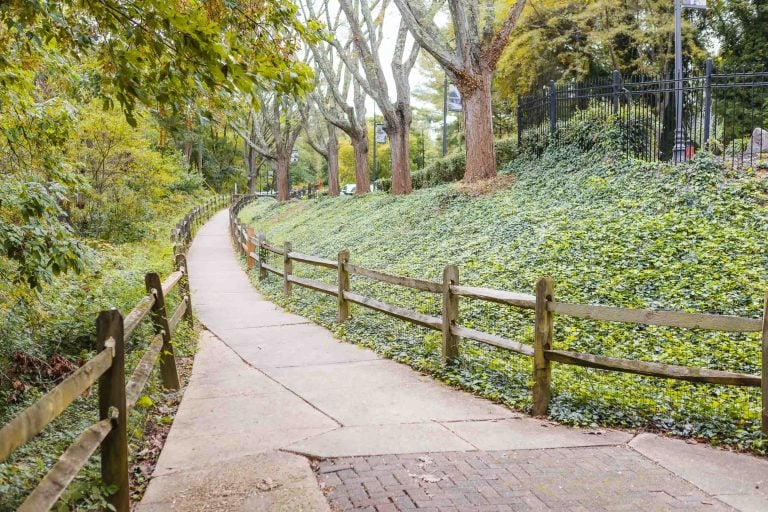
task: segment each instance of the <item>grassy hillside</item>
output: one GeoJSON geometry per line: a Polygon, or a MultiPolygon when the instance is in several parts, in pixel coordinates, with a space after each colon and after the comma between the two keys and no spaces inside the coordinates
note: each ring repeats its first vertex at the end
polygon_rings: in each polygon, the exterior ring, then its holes
{"type": "MultiPolygon", "coordinates": [[[[503,170],[515,178],[512,184],[492,195],[472,197],[453,184],[420,191],[408,197],[373,196],[329,199],[280,204],[264,199],[244,210],[240,216],[275,242],[291,241],[296,251],[333,258],[341,248],[349,248],[352,262],[400,274],[439,280],[445,264],[458,264],[462,283],[531,293],[536,279],[546,274],[554,277],[557,297],[566,301],[630,307],[684,310],[760,317],[768,284],[768,219],[766,182],[748,173],[725,171],[711,157],[701,156],[695,162],[678,167],[625,161],[563,147],[537,159],[518,158],[503,170]]],[[[694,384],[554,365],[552,417],[567,423],[583,425],[617,425],[652,428],[764,452],[764,439],[759,433],[759,394],[758,390],[694,384]]],[[[440,335],[355,307],[353,320],[342,326],[335,325],[335,299],[299,289],[288,306],[331,327],[346,339],[366,345],[453,384],[524,410],[531,405],[531,365],[528,359],[462,340],[461,363],[445,369],[439,363],[440,335]]],[[[759,336],[603,323],[555,317],[555,347],[598,354],[751,373],[760,373],[759,336]]],[[[503,306],[462,300],[461,324],[532,343],[532,316],[503,306]]],[[[440,298],[359,279],[352,282],[352,289],[427,313],[439,314],[440,298]]],[[[297,274],[334,280],[333,273],[296,264],[297,274]]],[[[261,285],[264,292],[280,301],[280,282],[272,276],[261,285]]]]}

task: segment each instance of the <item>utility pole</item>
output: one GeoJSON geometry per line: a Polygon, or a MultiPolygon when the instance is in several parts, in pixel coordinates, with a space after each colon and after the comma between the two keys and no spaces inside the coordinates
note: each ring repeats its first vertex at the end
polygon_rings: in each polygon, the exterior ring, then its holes
{"type": "Polygon", "coordinates": [[[378,146],[377,137],[376,107],[376,103],[374,100],[373,107],[373,170],[372,168],[373,179],[374,183],[376,181],[377,171],[377,144],[378,146]]]}
{"type": "Polygon", "coordinates": [[[422,126],[421,135],[421,168],[425,168],[425,131],[423,127],[422,126]]]}
{"type": "Polygon", "coordinates": [[[442,156],[444,157],[447,152],[447,116],[448,108],[447,104],[448,94],[448,79],[447,72],[444,76],[443,107],[443,119],[442,142],[442,156]]]}

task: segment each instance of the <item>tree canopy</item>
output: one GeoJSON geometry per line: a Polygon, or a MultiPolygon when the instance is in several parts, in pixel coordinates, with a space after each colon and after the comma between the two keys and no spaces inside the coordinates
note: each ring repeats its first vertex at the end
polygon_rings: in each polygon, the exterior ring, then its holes
{"type": "MultiPolygon", "coordinates": [[[[135,179],[124,180],[136,170],[137,161],[123,162],[110,151],[97,156],[103,137],[118,134],[133,150],[125,152],[135,160],[137,145],[147,145],[146,138],[130,146],[131,136],[113,117],[94,114],[94,109],[119,110],[132,128],[144,130],[158,119],[163,119],[157,150],[164,151],[167,134],[193,134],[201,143],[197,149],[198,171],[203,161],[203,136],[195,126],[215,117],[207,112],[234,101],[244,103],[243,109],[258,108],[259,93],[265,89],[291,95],[303,95],[313,84],[312,70],[297,54],[303,41],[313,42],[320,25],[300,21],[294,3],[265,0],[10,0],[0,3],[0,175],[3,185],[0,195],[0,253],[10,265],[8,275],[14,280],[38,287],[57,273],[82,268],[84,254],[75,234],[97,234],[95,221],[104,222],[109,212],[90,203],[92,219],[71,210],[78,196],[96,198],[102,191],[105,175],[111,177],[109,190],[124,199],[140,188],[135,179]],[[72,143],[89,125],[96,131],[81,144],[72,143]],[[115,191],[129,182],[133,190],[115,191]],[[95,165],[95,156],[106,158],[95,165]]],[[[191,161],[193,147],[184,141],[184,156],[191,161]]],[[[142,172],[157,172],[157,165],[148,165],[142,172]]],[[[224,137],[212,137],[229,145],[225,125],[224,137]]]]}

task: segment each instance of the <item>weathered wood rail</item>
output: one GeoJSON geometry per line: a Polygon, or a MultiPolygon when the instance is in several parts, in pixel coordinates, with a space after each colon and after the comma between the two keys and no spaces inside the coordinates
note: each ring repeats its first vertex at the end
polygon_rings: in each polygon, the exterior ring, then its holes
{"type": "Polygon", "coordinates": [[[236,196],[229,196],[219,195],[192,209],[177,224],[171,233],[171,241],[174,245],[174,254],[185,253],[198,230],[202,225],[212,214],[229,205],[235,200],[236,196]]]}
{"type": "Polygon", "coordinates": [[[167,389],[179,389],[179,383],[172,337],[182,319],[193,323],[185,250],[195,231],[205,218],[228,202],[223,198],[210,201],[190,212],[172,233],[175,244],[175,270],[163,282],[157,273],[148,273],[145,277],[146,294],[125,317],[116,309],[101,311],[96,320],[97,355],[0,429],[0,462],[4,461],[16,450],[32,439],[61,414],[79,397],[95,384],[98,390],[100,420],[83,431],[67,449],[17,510],[24,512],[38,512],[50,510],[97,449],[101,447],[101,476],[104,484],[118,489],[106,499],[116,512],[130,511],[129,470],[127,428],[128,412],[134,407],[147,383],[158,359],[160,363],[161,384],[167,389]],[[151,321],[155,333],[134,371],[126,380],[125,365],[125,345],[141,323],[147,319],[151,321]],[[180,293],[179,305],[169,317],[165,300],[176,288],[180,293]]]}
{"type": "Polygon", "coordinates": [[[290,242],[281,247],[267,241],[263,232],[255,236],[252,228],[243,228],[238,219],[238,214],[254,197],[241,197],[230,210],[230,228],[234,241],[246,258],[248,268],[257,268],[262,281],[270,272],[283,278],[285,297],[290,296],[292,284],[337,297],[339,323],[348,319],[350,304],[356,304],[414,324],[443,332],[442,355],[445,362],[458,357],[460,338],[469,339],[533,358],[533,416],[546,416],[550,399],[552,362],[591,368],[699,383],[753,387],[760,387],[762,398],[762,431],[768,435],[768,294],[766,294],[762,319],[726,315],[632,309],[595,305],[574,304],[555,301],[553,279],[544,276],[536,282],[535,294],[530,294],[459,285],[459,270],[451,264],[445,268],[442,282],[392,275],[350,263],[348,250],[341,251],[335,261],[292,251],[290,242]],[[554,349],[552,345],[555,314],[590,320],[733,332],[761,332],[762,375],[756,375],[612,357],[554,349]],[[531,345],[459,325],[459,298],[485,301],[534,311],[534,338],[531,345]],[[442,313],[439,318],[379,301],[350,290],[350,275],[355,275],[424,292],[442,295],[442,313]],[[293,261],[335,271],[337,275],[336,284],[330,284],[313,279],[292,276],[293,261]],[[284,262],[282,270],[267,264],[267,252],[282,256],[284,262]]]}

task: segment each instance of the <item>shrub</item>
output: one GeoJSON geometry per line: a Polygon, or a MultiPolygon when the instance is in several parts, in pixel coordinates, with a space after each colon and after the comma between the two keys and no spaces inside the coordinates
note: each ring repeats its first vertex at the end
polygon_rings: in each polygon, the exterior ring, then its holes
{"type": "MultiPolygon", "coordinates": [[[[412,183],[414,189],[423,189],[442,184],[460,181],[464,175],[466,164],[465,153],[461,151],[450,154],[431,163],[422,169],[412,173],[412,183]]],[[[515,139],[508,139],[495,140],[495,147],[498,167],[501,167],[516,157],[519,152],[515,139]]],[[[379,189],[388,192],[391,187],[391,178],[377,180],[376,184],[379,189]]]]}

